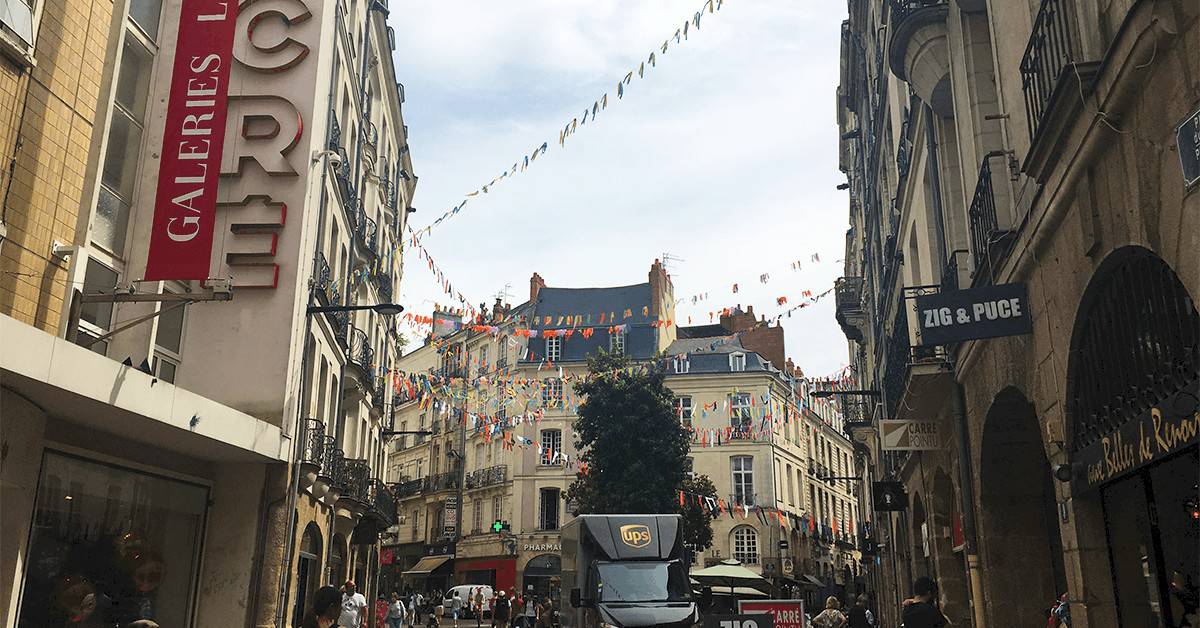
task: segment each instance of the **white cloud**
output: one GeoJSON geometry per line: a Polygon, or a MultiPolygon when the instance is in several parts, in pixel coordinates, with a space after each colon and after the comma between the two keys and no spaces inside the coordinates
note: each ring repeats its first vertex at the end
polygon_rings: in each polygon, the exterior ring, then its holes
{"type": "MultiPolygon", "coordinates": [[[[699,325],[710,310],[739,303],[771,315],[777,297],[786,295],[793,304],[803,290],[824,291],[839,274],[847,212],[845,194],[834,189],[838,183],[834,97],[837,80],[840,15],[822,10],[817,2],[727,0],[719,14],[703,16],[701,31],[670,51],[617,102],[614,83],[703,3],[694,1],[592,2],[535,0],[507,3],[442,0],[392,10],[398,40],[397,69],[410,94],[406,109],[419,183],[414,224],[422,227],[542,141],[550,141],[552,149],[527,172],[500,183],[434,232],[425,243],[458,289],[478,304],[510,282],[517,302],[524,298],[529,274],[538,270],[551,286],[618,285],[644,281],[650,262],[667,250],[687,261],[675,266],[677,298],[708,290],[710,302],[682,309],[699,325]],[[558,149],[556,130],[608,90],[611,106],[558,149]],[[805,270],[792,273],[787,264],[803,259],[805,270]],[[757,283],[761,272],[771,272],[771,283],[757,283]],[[738,294],[729,291],[733,281],[742,284],[738,294]],[[818,252],[823,263],[808,262],[818,252]]],[[[831,372],[846,362],[846,348],[827,301],[785,319],[789,354],[811,374],[831,372]]],[[[402,292],[418,312],[428,310],[430,301],[447,302],[425,270],[410,258],[402,292]]]]}

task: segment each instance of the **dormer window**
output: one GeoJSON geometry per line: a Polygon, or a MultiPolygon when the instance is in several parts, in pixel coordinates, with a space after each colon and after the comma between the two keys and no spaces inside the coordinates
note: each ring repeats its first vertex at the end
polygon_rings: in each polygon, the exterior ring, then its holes
{"type": "Polygon", "coordinates": [[[546,361],[555,362],[560,360],[562,347],[562,338],[557,336],[554,336],[545,338],[545,349],[546,361]]]}
{"type": "Polygon", "coordinates": [[[614,355],[625,355],[625,331],[621,330],[622,331],[614,331],[610,333],[609,341],[609,352],[614,355]]]}
{"type": "Polygon", "coordinates": [[[673,369],[676,374],[685,374],[689,372],[690,362],[686,356],[680,356],[673,359],[673,369]]]}
{"type": "Polygon", "coordinates": [[[729,359],[730,370],[733,372],[741,372],[745,371],[746,365],[746,357],[744,353],[731,353],[729,359]]]}

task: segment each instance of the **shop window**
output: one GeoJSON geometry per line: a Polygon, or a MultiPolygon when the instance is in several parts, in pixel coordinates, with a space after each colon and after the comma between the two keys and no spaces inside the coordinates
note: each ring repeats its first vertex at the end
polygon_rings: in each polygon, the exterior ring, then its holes
{"type": "Polygon", "coordinates": [[[207,508],[208,488],[47,451],[44,458],[36,504],[18,626],[33,627],[75,625],[125,625],[142,618],[166,626],[189,626],[196,577],[198,549],[207,508]]]}

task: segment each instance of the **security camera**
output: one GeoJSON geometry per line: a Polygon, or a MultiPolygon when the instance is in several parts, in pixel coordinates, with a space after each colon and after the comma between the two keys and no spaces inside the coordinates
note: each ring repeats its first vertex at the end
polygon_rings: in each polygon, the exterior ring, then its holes
{"type": "Polygon", "coordinates": [[[1059,481],[1063,483],[1070,482],[1073,478],[1073,468],[1071,464],[1059,464],[1054,466],[1052,472],[1054,477],[1059,481]]]}

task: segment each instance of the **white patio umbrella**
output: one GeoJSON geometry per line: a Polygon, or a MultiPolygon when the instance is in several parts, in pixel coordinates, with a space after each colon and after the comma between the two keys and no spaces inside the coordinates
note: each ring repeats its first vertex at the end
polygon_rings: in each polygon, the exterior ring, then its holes
{"type": "Polygon", "coordinates": [[[764,592],[769,592],[771,585],[765,578],[743,566],[740,562],[732,559],[727,559],[718,564],[711,567],[691,572],[690,577],[701,584],[714,587],[728,587],[730,595],[735,594],[737,588],[749,588],[764,592]]]}

